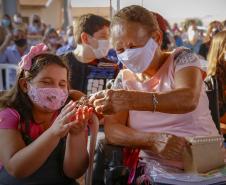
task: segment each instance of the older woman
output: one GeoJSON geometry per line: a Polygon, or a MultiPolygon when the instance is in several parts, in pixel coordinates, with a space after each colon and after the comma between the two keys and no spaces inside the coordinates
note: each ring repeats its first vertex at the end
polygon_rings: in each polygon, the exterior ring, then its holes
{"type": "Polygon", "coordinates": [[[136,5],[133,5],[122,9],[113,17],[111,25],[111,32],[112,42],[119,58],[126,68],[120,72],[115,81],[114,90],[103,91],[93,96],[90,100],[93,104],[98,112],[113,114],[105,117],[105,133],[107,141],[111,144],[138,148],[142,149],[140,155],[143,159],[148,158],[153,158],[162,164],[182,168],[181,155],[185,144],[184,137],[189,136],[205,136],[218,135],[217,130],[212,120],[208,106],[208,99],[205,91],[201,73],[200,63],[198,59],[189,49],[183,48],[179,48],[171,52],[165,52],[161,51],[160,47],[162,40],[162,35],[154,15],[144,8],[136,5]]]}

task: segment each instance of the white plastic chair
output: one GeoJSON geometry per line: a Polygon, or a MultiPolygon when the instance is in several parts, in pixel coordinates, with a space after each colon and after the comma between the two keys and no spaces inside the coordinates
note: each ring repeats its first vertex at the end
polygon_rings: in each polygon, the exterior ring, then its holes
{"type": "Polygon", "coordinates": [[[96,115],[93,115],[92,122],[93,123],[89,125],[90,133],[90,139],[88,144],[89,160],[89,166],[85,175],[85,185],[92,185],[92,179],[93,169],[93,165],[95,150],[96,146],[97,136],[99,129],[99,120],[96,115]]]}
{"type": "MultiPolygon", "coordinates": [[[[11,76],[12,74],[13,69],[15,71],[17,71],[18,67],[17,65],[13,64],[0,64],[0,90],[7,90],[9,89],[14,85],[15,81],[12,81],[12,79],[13,77],[11,76]],[[5,88],[3,85],[3,78],[5,81],[5,88]]],[[[15,73],[16,75],[16,72],[15,73]]],[[[16,76],[15,77],[16,79],[16,76]]]]}

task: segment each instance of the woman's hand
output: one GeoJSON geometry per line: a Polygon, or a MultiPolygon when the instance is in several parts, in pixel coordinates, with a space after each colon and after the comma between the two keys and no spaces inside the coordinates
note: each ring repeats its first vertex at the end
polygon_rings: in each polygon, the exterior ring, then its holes
{"type": "Polygon", "coordinates": [[[88,121],[90,119],[91,119],[93,111],[93,108],[89,108],[86,106],[84,107],[79,107],[76,112],[74,116],[71,117],[71,120],[73,120],[73,124],[70,128],[69,133],[71,134],[76,135],[81,132],[87,127],[88,121]]]}
{"type": "Polygon", "coordinates": [[[168,160],[181,161],[182,161],[183,153],[184,150],[187,145],[188,147],[188,143],[185,138],[173,135],[161,133],[157,133],[154,142],[155,149],[158,155],[163,158],[168,160]]]}
{"type": "Polygon", "coordinates": [[[51,132],[58,137],[62,138],[63,137],[68,133],[70,129],[73,125],[74,124],[76,124],[76,122],[71,120],[71,118],[74,114],[75,115],[77,108],[76,110],[75,103],[72,101],[70,101],[61,111],[61,112],[55,120],[54,122],[49,129],[50,133],[51,132]]]}
{"type": "Polygon", "coordinates": [[[109,114],[113,114],[118,112],[127,111],[131,109],[132,109],[133,105],[134,97],[133,98],[130,91],[122,90],[105,90],[94,94],[94,95],[91,96],[89,100],[91,104],[95,107],[95,111],[98,113],[109,114]]]}

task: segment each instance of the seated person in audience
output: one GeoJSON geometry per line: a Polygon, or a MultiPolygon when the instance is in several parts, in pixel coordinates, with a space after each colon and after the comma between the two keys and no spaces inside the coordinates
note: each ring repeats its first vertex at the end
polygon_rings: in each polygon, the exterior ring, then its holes
{"type": "Polygon", "coordinates": [[[14,28],[13,33],[13,39],[14,43],[13,45],[8,47],[5,52],[6,58],[6,63],[12,64],[16,64],[17,65],[21,60],[22,56],[28,53],[30,48],[30,45],[28,44],[27,37],[27,31],[23,29],[18,27],[19,28],[14,28]]]}
{"type": "Polygon", "coordinates": [[[27,32],[27,24],[24,22],[22,17],[20,13],[16,13],[13,17],[13,28],[19,28],[27,32]]]}
{"type": "Polygon", "coordinates": [[[12,38],[12,34],[11,33],[8,29],[3,27],[4,26],[0,26],[0,64],[2,63],[6,63],[6,59],[5,52],[6,49],[10,44],[12,38]]]}
{"type": "Polygon", "coordinates": [[[184,42],[184,46],[190,49],[195,53],[198,54],[200,49],[200,47],[203,42],[198,29],[195,21],[192,21],[189,26],[187,31],[188,37],[188,39],[184,42]]]}
{"type": "Polygon", "coordinates": [[[201,45],[199,51],[199,55],[200,55],[206,60],[207,60],[207,56],[211,43],[213,36],[219,32],[222,31],[223,27],[220,21],[212,21],[208,26],[208,28],[206,36],[203,43],[201,45]]]}
{"type": "Polygon", "coordinates": [[[30,21],[30,25],[28,27],[28,37],[31,43],[31,45],[34,45],[40,43],[45,32],[45,25],[41,22],[41,18],[38,15],[34,14],[33,14],[30,21]]]}
{"type": "MultiPolygon", "coordinates": [[[[139,156],[140,158],[139,164],[145,164],[146,160],[153,159],[157,161],[162,165],[183,169],[183,165],[182,158],[183,150],[187,143],[184,137],[195,136],[214,136],[219,134],[212,119],[208,105],[208,101],[202,77],[199,59],[188,49],[184,48],[178,48],[171,52],[163,52],[160,47],[162,40],[162,34],[157,23],[155,16],[146,9],[140,6],[133,5],[123,8],[113,16],[110,28],[111,30],[112,43],[117,53],[119,60],[125,65],[126,69],[121,70],[114,83],[113,89],[99,92],[95,94],[90,98],[90,102],[94,105],[96,111],[112,115],[106,115],[104,125],[106,141],[110,144],[141,149],[139,156]]],[[[103,176],[103,170],[94,173],[94,178],[98,175],[103,176]]],[[[101,164],[103,160],[97,161],[97,165],[101,164]]]]}
{"type": "Polygon", "coordinates": [[[47,29],[44,35],[43,41],[48,47],[52,53],[56,53],[57,49],[58,49],[62,46],[64,42],[63,39],[62,39],[54,28],[51,28],[47,29]]]}
{"type": "Polygon", "coordinates": [[[41,19],[38,15],[34,14],[33,14],[31,18],[31,22],[29,26],[28,27],[28,34],[31,35],[35,35],[39,36],[37,35],[41,36],[44,35],[45,28],[46,27],[42,24],[41,19]]]}
{"type": "MultiPolygon", "coordinates": [[[[14,41],[14,44],[7,47],[4,53],[5,57],[5,63],[17,65],[21,60],[22,56],[28,53],[30,48],[30,45],[28,44],[27,37],[27,33],[25,29],[17,27],[19,28],[14,28],[13,32],[13,36],[12,40],[14,41]]],[[[10,74],[9,81],[10,84],[15,84],[16,78],[16,71],[14,70],[10,70],[10,74]]]]}
{"type": "Polygon", "coordinates": [[[66,37],[65,41],[66,39],[65,45],[64,45],[58,49],[57,48],[56,54],[58,55],[62,55],[72,51],[76,48],[76,44],[73,34],[73,26],[68,26],[67,29],[66,33],[66,37]]]}
{"type": "Polygon", "coordinates": [[[221,119],[222,125],[222,130],[225,135],[226,133],[226,125],[225,127],[226,121],[226,73],[226,30],[223,31],[218,33],[214,36],[213,35],[212,41],[208,55],[208,63],[207,76],[216,76],[218,83],[218,89],[219,95],[218,93],[219,101],[219,107],[221,119]]]}
{"type": "Polygon", "coordinates": [[[5,13],[1,21],[1,26],[2,26],[7,29],[11,32],[12,32],[13,28],[12,20],[11,19],[10,15],[6,14],[5,13]]]}
{"type": "Polygon", "coordinates": [[[81,91],[86,94],[94,93],[105,88],[106,79],[111,79],[115,78],[117,69],[115,68],[118,66],[113,64],[116,63],[110,60],[106,59],[106,57],[110,48],[109,37],[109,28],[110,22],[106,19],[100,16],[92,14],[85,14],[78,18],[73,28],[75,41],[78,44],[75,50],[64,55],[63,56],[66,61],[68,61],[72,76],[70,84],[72,89],[75,89],[81,91]],[[102,63],[107,64],[113,67],[104,67],[106,66],[99,67],[102,63]]]}
{"type": "Polygon", "coordinates": [[[67,65],[57,56],[48,52],[47,46],[42,44],[32,47],[29,53],[23,57],[19,65],[18,78],[16,85],[9,91],[0,98],[0,169],[0,185],[30,184],[47,185],[76,185],[75,179],[83,175],[88,166],[87,138],[86,125],[92,114],[92,109],[84,106],[77,108],[75,102],[71,101],[67,104],[69,89],[68,85],[69,71],[67,65]]]}

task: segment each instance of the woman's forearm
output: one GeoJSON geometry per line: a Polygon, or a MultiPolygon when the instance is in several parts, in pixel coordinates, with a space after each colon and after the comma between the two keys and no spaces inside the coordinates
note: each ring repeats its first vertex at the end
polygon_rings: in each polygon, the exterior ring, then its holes
{"type": "Polygon", "coordinates": [[[138,131],[134,129],[121,124],[111,123],[113,124],[105,124],[105,137],[108,143],[111,144],[123,146],[128,147],[144,149],[154,151],[152,152],[156,152],[156,147],[155,149],[156,141],[158,134],[156,133],[144,132],[138,131]]]}
{"type": "Polygon", "coordinates": [[[59,141],[60,138],[57,137],[47,130],[47,131],[43,133],[43,134],[30,144],[17,152],[10,158],[8,162],[5,166],[6,170],[12,175],[18,178],[21,178],[26,177],[32,174],[41,167],[50,155],[57,145],[59,141]]]}
{"type": "MultiPolygon", "coordinates": [[[[166,113],[179,114],[187,113],[193,111],[196,107],[198,103],[199,99],[197,98],[200,96],[195,96],[193,92],[189,89],[184,88],[182,89],[183,88],[175,90],[169,92],[157,93],[155,93],[156,98],[158,102],[157,104],[156,102],[156,109],[155,111],[166,113]]],[[[130,106],[130,110],[148,111],[152,111],[154,110],[153,97],[153,93],[145,92],[129,91],[131,99],[132,99],[130,106]]]]}
{"type": "Polygon", "coordinates": [[[87,136],[86,131],[82,131],[82,132],[76,135],[72,134],[69,133],[67,137],[66,148],[65,152],[64,165],[64,172],[68,177],[77,178],[83,175],[88,166],[89,162],[89,158],[87,150],[87,145],[86,138],[87,136]]]}
{"type": "Polygon", "coordinates": [[[183,148],[186,144],[186,142],[185,138],[175,136],[170,134],[164,133],[142,132],[129,127],[124,126],[126,125],[118,124],[115,123],[110,125],[105,125],[105,137],[108,143],[110,144],[122,146],[132,148],[137,148],[147,150],[153,154],[157,156],[157,155],[164,158],[168,158],[175,154],[175,151],[181,153],[181,152],[183,148]]]}

